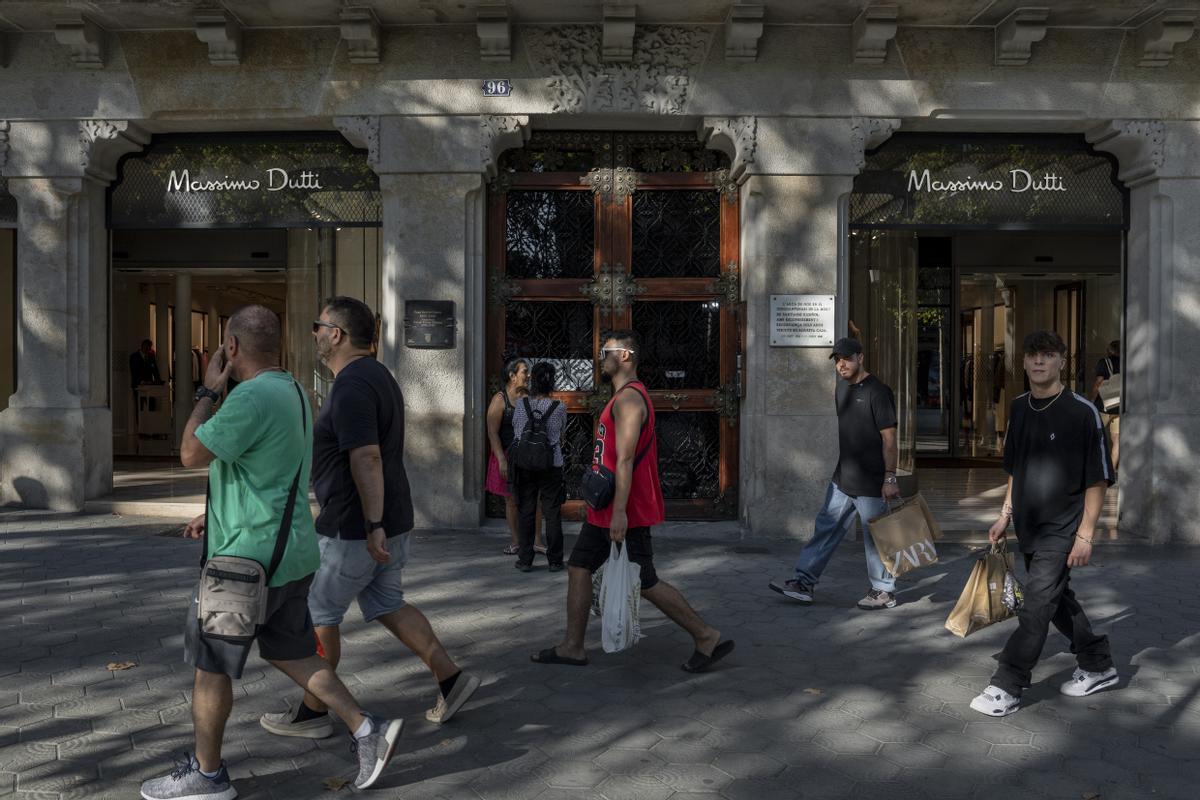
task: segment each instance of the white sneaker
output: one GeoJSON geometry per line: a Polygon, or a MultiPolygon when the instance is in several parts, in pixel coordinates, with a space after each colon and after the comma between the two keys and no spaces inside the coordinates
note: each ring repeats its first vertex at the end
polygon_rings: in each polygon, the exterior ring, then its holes
{"type": "Polygon", "coordinates": [[[1019,710],[1020,698],[1012,695],[1006,691],[994,685],[990,685],[971,701],[970,706],[973,710],[992,717],[1001,717],[1009,715],[1019,710]]]}
{"type": "Polygon", "coordinates": [[[1092,672],[1086,671],[1081,668],[1076,668],[1071,679],[1061,685],[1060,690],[1063,695],[1074,697],[1083,697],[1114,685],[1118,682],[1119,678],[1115,667],[1111,667],[1103,672],[1092,672]]]}
{"type": "Polygon", "coordinates": [[[333,723],[328,713],[319,717],[300,722],[294,722],[296,713],[294,709],[287,712],[263,714],[260,718],[260,725],[269,732],[282,736],[318,739],[326,738],[332,736],[334,732],[333,723]]]}

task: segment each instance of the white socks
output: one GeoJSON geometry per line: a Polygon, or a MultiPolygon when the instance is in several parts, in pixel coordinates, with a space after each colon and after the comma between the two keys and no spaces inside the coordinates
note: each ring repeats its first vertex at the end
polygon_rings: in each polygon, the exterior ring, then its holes
{"type": "Polygon", "coordinates": [[[373,729],[370,718],[364,714],[363,721],[353,735],[355,739],[360,739],[370,734],[373,729]]]}

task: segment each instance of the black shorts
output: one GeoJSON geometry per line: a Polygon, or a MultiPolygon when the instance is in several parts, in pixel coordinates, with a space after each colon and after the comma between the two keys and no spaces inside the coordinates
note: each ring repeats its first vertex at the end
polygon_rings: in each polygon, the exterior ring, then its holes
{"type": "MultiPolygon", "coordinates": [[[[259,630],[256,637],[260,656],[267,660],[283,661],[304,659],[316,654],[316,637],[308,607],[308,595],[313,576],[268,589],[267,621],[259,630]]],[[[201,636],[196,610],[199,585],[193,591],[184,630],[185,662],[204,671],[228,675],[232,678],[241,678],[250,650],[251,642],[238,643],[201,636]]]]}
{"type": "MultiPolygon", "coordinates": [[[[594,573],[608,559],[610,552],[609,530],[584,522],[568,560],[568,566],[584,568],[594,573]]],[[[650,589],[659,582],[653,562],[653,551],[649,526],[627,529],[625,541],[630,561],[641,566],[641,587],[643,591],[650,589]]]]}

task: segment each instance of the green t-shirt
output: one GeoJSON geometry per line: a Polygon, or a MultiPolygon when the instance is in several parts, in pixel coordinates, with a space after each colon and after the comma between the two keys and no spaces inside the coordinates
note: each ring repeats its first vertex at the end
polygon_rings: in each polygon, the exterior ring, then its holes
{"type": "Polygon", "coordinates": [[[308,500],[313,436],[310,410],[306,398],[303,404],[290,374],[272,370],[234,387],[215,415],[196,430],[196,438],[217,457],[210,465],[208,510],[206,532],[208,557],[222,555],[252,558],[268,568],[291,486],[299,465],[301,471],[288,542],[284,556],[269,584],[273,588],[305,577],[318,569],[320,558],[314,524],[308,500]]]}

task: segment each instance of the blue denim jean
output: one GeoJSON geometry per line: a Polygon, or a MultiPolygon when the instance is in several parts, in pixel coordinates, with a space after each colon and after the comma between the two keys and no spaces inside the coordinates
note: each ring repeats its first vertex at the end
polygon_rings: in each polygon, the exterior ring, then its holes
{"type": "Polygon", "coordinates": [[[887,510],[887,502],[880,496],[870,497],[866,496],[852,497],[842,492],[832,480],[828,487],[823,508],[816,517],[813,537],[802,550],[795,567],[795,579],[815,586],[833,554],[853,523],[853,517],[857,513],[862,523],[868,576],[873,589],[895,592],[895,578],[886,569],[869,532],[868,520],[881,515],[887,510]]]}

